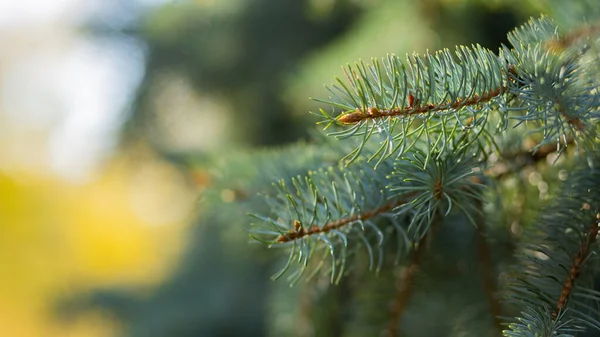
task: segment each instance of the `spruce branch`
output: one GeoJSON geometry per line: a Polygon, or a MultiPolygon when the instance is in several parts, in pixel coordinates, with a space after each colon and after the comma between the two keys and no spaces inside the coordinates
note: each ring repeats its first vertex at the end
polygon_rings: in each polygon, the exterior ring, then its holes
{"type": "MultiPolygon", "coordinates": [[[[560,311],[564,309],[567,301],[574,287],[575,280],[579,277],[582,265],[589,256],[592,245],[596,242],[599,228],[600,218],[600,213],[598,213],[595,220],[592,223],[587,234],[585,234],[582,240],[579,250],[575,256],[567,277],[563,285],[561,293],[554,310],[552,313],[552,318],[556,320],[560,311]]],[[[588,204],[583,207],[590,207],[588,204]]]]}
{"type": "Polygon", "coordinates": [[[508,39],[513,49],[504,46],[500,54],[510,66],[507,84],[509,93],[518,99],[519,105],[508,109],[514,113],[522,113],[510,117],[517,120],[519,124],[528,123],[536,128],[529,132],[543,135],[543,140],[533,150],[535,151],[545,144],[555,143],[562,152],[569,138],[575,139],[577,144],[589,150],[588,144],[597,139],[596,126],[600,118],[598,111],[598,84],[585,77],[586,68],[582,63],[582,57],[588,48],[585,46],[559,51],[547,49],[547,42],[561,39],[554,24],[546,17],[534,20],[510,33],[508,39]]]}
{"type": "Polygon", "coordinates": [[[367,160],[379,158],[377,163],[393,155],[400,157],[420,142],[428,142],[430,153],[443,150],[459,132],[469,132],[472,141],[478,140],[480,148],[493,144],[492,135],[495,129],[486,124],[491,112],[498,111],[501,119],[514,118],[521,124],[529,124],[535,127],[531,132],[543,134],[541,145],[554,142],[560,146],[569,137],[576,138],[581,135],[589,140],[596,138],[595,126],[600,119],[598,112],[598,85],[586,82],[580,62],[584,49],[552,52],[544,46],[548,41],[559,39],[555,25],[546,17],[534,20],[510,33],[508,38],[513,47],[504,46],[498,55],[480,46],[458,47],[454,54],[444,50],[431,54],[409,56],[404,63],[395,54],[366,66],[362,61],[343,69],[348,81],[337,79],[337,84],[326,87],[330,93],[329,100],[314,99],[341,110],[335,117],[321,109],[321,123],[326,124],[325,129],[337,124],[339,129],[329,134],[339,138],[360,137],[360,144],[344,158],[351,162],[359,158],[365,144],[372,139],[379,143],[378,148],[367,160]],[[508,96],[517,98],[514,103],[508,96]]]}
{"type": "Polygon", "coordinates": [[[592,315],[597,311],[592,306],[600,303],[600,293],[591,288],[590,278],[599,272],[597,256],[594,252],[598,249],[597,241],[600,206],[600,170],[596,167],[600,162],[596,156],[592,161],[593,167],[589,168],[587,164],[572,174],[563,186],[563,190],[552,206],[547,208],[536,226],[523,235],[523,245],[519,256],[520,264],[513,270],[514,276],[508,300],[525,307],[521,317],[509,325],[510,330],[504,331],[505,336],[551,336],[558,335],[571,336],[574,331],[585,330],[585,326],[600,330],[600,321],[592,315]]]}
{"type": "Polygon", "coordinates": [[[523,113],[509,117],[518,121],[517,126],[526,123],[535,127],[529,132],[543,135],[543,139],[534,150],[545,144],[554,143],[563,149],[567,138],[577,139],[583,136],[593,139],[595,135],[593,129],[598,120],[597,109],[597,98],[594,93],[596,89],[593,84],[587,84],[582,81],[583,76],[577,58],[552,54],[543,50],[540,44],[521,49],[510,51],[509,62],[514,65],[514,70],[509,73],[508,91],[517,97],[520,104],[510,110],[523,113]]]}
{"type": "Polygon", "coordinates": [[[314,99],[342,110],[336,118],[321,110],[322,123],[328,128],[334,125],[340,125],[342,129],[331,134],[339,138],[355,136],[363,138],[361,144],[347,156],[350,162],[358,158],[364,145],[375,133],[380,138],[378,150],[371,156],[370,160],[378,156],[382,160],[394,154],[401,155],[410,149],[417,139],[428,138],[431,144],[446,144],[458,132],[464,131],[479,134],[484,132],[483,127],[496,98],[505,91],[505,66],[502,60],[490,51],[475,44],[471,48],[459,46],[453,54],[447,49],[431,54],[409,56],[405,62],[395,55],[391,55],[380,61],[375,59],[369,67],[362,62],[347,67],[348,83],[336,78],[338,84],[327,87],[330,93],[329,100],[314,99]]]}
{"type": "Polygon", "coordinates": [[[332,105],[334,113],[320,112],[321,123],[332,130],[331,135],[341,139],[352,137],[355,141],[340,164],[279,181],[264,197],[271,210],[268,216],[253,215],[258,221],[251,235],[258,240],[288,252],[288,262],[274,278],[282,277],[295,263],[299,267],[288,276],[293,284],[309,271],[309,278],[328,266],[332,282],[337,283],[347,274],[346,267],[352,255],[364,248],[371,269],[380,270],[388,240],[396,233],[397,259],[408,256],[397,283],[396,301],[390,313],[388,333],[398,336],[401,320],[409,301],[426,246],[435,226],[453,211],[460,211],[475,227],[481,279],[490,311],[497,326],[501,307],[497,300],[491,253],[485,234],[483,182],[490,179],[500,180],[511,171],[483,170],[489,154],[498,147],[496,134],[507,129],[510,120],[533,136],[535,144],[531,152],[504,159],[517,162],[512,171],[543,160],[553,153],[561,154],[568,145],[575,144],[587,151],[588,163],[572,174],[552,206],[546,208],[537,224],[527,230],[519,254],[519,264],[513,268],[508,299],[521,307],[521,317],[515,317],[504,335],[512,337],[571,336],[587,326],[600,329],[600,320],[593,315],[594,308],[590,303],[600,304],[600,292],[592,289],[589,278],[598,273],[597,238],[600,219],[600,160],[595,153],[600,129],[600,85],[594,74],[589,75],[585,55],[590,46],[577,42],[600,31],[592,26],[561,36],[555,24],[547,17],[532,20],[508,35],[510,46],[503,46],[498,54],[478,46],[458,47],[454,53],[444,50],[431,54],[407,56],[405,62],[393,54],[369,65],[362,62],[343,68],[347,78],[327,87],[330,95],[328,100],[316,100],[332,105]]]}
{"type": "MultiPolygon", "coordinates": [[[[392,168],[391,163],[384,162],[377,171],[367,165],[355,165],[350,168],[334,167],[310,172],[307,176],[294,178],[289,182],[281,181],[275,185],[276,194],[265,198],[276,217],[272,218],[254,214],[253,216],[260,221],[251,232],[256,239],[272,246],[289,248],[289,256],[287,264],[275,278],[282,276],[289,268],[293,261],[297,261],[301,267],[290,277],[293,282],[297,281],[304,273],[308,266],[308,261],[321,251],[331,259],[331,281],[337,283],[343,275],[349,255],[362,245],[369,254],[370,267],[379,270],[383,262],[383,244],[390,232],[383,231],[377,223],[380,219],[386,219],[391,228],[395,230],[399,256],[408,249],[411,241],[401,221],[392,214],[393,209],[410,200],[411,193],[400,196],[391,196],[385,187],[388,183],[386,175],[392,168]],[[378,258],[375,264],[375,254],[378,258]]],[[[313,271],[313,274],[323,267],[323,263],[319,263],[313,271]]],[[[323,255],[322,262],[327,258],[323,255]]]]}
{"type": "Polygon", "coordinates": [[[291,184],[282,181],[275,185],[278,194],[267,199],[276,215],[274,219],[258,215],[253,216],[263,222],[252,234],[258,235],[257,239],[273,246],[291,246],[288,262],[276,278],[281,277],[295,259],[302,265],[292,280],[297,280],[308,267],[308,261],[321,246],[330,257],[332,281],[337,282],[342,276],[346,263],[349,249],[360,243],[367,249],[372,267],[374,263],[373,247],[378,250],[377,270],[381,268],[385,233],[374,221],[385,217],[396,232],[398,245],[406,251],[411,242],[420,241],[430,229],[435,213],[446,215],[455,207],[463,211],[474,224],[473,215],[477,210],[472,207],[472,201],[481,198],[482,185],[475,179],[480,172],[475,169],[476,161],[464,155],[439,156],[428,159],[425,154],[418,152],[402,161],[397,161],[392,175],[388,177],[384,173],[392,171],[391,162],[386,161],[375,171],[366,164],[311,172],[305,177],[291,178],[291,184]],[[376,238],[375,244],[363,234],[371,232],[376,238]],[[397,220],[406,218],[405,223],[397,220]]]}
{"type": "Polygon", "coordinates": [[[508,41],[514,48],[520,51],[528,46],[546,42],[552,40],[559,40],[560,37],[557,31],[557,28],[553,21],[547,16],[543,15],[538,18],[531,18],[528,22],[508,33],[508,41]]]}

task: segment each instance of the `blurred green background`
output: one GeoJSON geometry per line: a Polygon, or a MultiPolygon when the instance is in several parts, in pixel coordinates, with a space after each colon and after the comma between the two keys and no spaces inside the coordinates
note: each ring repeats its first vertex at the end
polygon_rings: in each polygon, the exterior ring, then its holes
{"type": "MultiPolygon", "coordinates": [[[[206,191],[220,188],[214,163],[260,146],[276,146],[308,138],[315,120],[307,112],[321,107],[307,98],[327,96],[322,85],[342,75],[341,65],[361,59],[439,49],[473,42],[497,50],[510,29],[545,10],[544,1],[438,0],[141,0],[77,1],[0,1],[0,250],[0,335],[13,337],[80,336],[276,336],[278,327],[294,320],[279,314],[281,321],[272,322],[277,307],[272,302],[296,302],[296,298],[274,298],[275,288],[288,286],[270,282],[269,257],[261,247],[248,245],[244,216],[223,218],[216,209],[203,215],[200,205],[206,191]]],[[[218,196],[225,203],[236,198],[236,190],[223,188],[218,196]]],[[[241,185],[252,176],[238,173],[241,185]]],[[[236,169],[246,171],[243,160],[236,169]]]]}

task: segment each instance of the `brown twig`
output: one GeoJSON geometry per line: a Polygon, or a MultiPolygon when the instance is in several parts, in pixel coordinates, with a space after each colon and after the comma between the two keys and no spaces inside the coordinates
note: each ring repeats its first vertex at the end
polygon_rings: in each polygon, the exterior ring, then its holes
{"type": "Polygon", "coordinates": [[[584,131],[585,130],[585,126],[579,117],[575,117],[568,114],[564,105],[560,99],[557,99],[556,102],[558,109],[557,109],[560,113],[565,119],[570,124],[580,131],[584,131]]]}
{"type": "Polygon", "coordinates": [[[296,328],[296,337],[306,337],[314,335],[314,330],[312,324],[312,316],[314,312],[315,302],[315,282],[316,278],[308,280],[310,281],[301,288],[298,302],[297,316],[294,321],[296,328]]]}
{"type": "Polygon", "coordinates": [[[596,240],[598,234],[600,221],[600,214],[597,214],[596,219],[590,227],[588,232],[584,238],[571,266],[569,273],[563,285],[562,291],[554,310],[552,313],[553,320],[556,320],[560,311],[564,308],[574,286],[574,282],[580,273],[582,264],[589,255],[591,246],[596,240]]]}
{"type": "MultiPolygon", "coordinates": [[[[502,323],[499,317],[501,313],[501,307],[496,294],[497,291],[496,284],[493,277],[494,273],[492,266],[491,255],[491,251],[486,238],[486,230],[484,218],[480,214],[477,224],[477,246],[480,269],[483,287],[489,306],[490,311],[494,323],[497,328],[498,334],[502,329],[502,323]]],[[[476,205],[481,209],[482,205],[479,200],[476,205]]]]}
{"type": "Polygon", "coordinates": [[[555,39],[551,39],[547,41],[546,46],[550,51],[555,51],[559,52],[567,48],[582,38],[589,37],[595,34],[600,33],[600,22],[593,25],[589,25],[573,31],[561,37],[555,39]]]}
{"type": "Polygon", "coordinates": [[[425,240],[421,240],[413,252],[410,263],[409,265],[401,270],[401,274],[398,281],[395,302],[391,312],[391,317],[389,327],[389,336],[393,337],[397,337],[399,333],[399,322],[410,298],[412,291],[414,278],[418,271],[422,258],[423,253],[425,249],[425,240]]]}
{"type": "MultiPolygon", "coordinates": [[[[525,167],[534,165],[546,159],[550,155],[557,152],[557,146],[554,144],[547,144],[539,147],[536,152],[525,151],[509,154],[503,157],[499,165],[495,165],[489,168],[485,172],[486,175],[493,177],[497,179],[502,179],[512,173],[519,172],[525,167]]],[[[574,138],[568,138],[565,145],[569,145],[574,143],[574,138]]]]}
{"type": "Polygon", "coordinates": [[[413,106],[415,100],[413,95],[409,93],[409,106],[403,108],[381,109],[374,107],[369,107],[365,111],[358,109],[354,112],[341,115],[337,118],[338,121],[345,124],[354,124],[366,119],[370,119],[381,118],[391,116],[407,116],[421,114],[438,111],[452,109],[457,109],[461,107],[479,104],[479,103],[488,101],[498,96],[508,89],[504,86],[483,93],[482,95],[474,94],[470,99],[459,98],[454,102],[441,105],[435,105],[431,103],[418,106],[413,106]]]}
{"type": "Polygon", "coordinates": [[[276,241],[280,243],[292,241],[303,237],[321,233],[325,233],[344,226],[359,220],[366,220],[393,209],[408,202],[417,193],[409,193],[400,198],[387,203],[380,207],[366,212],[349,217],[340,219],[329,223],[321,227],[314,225],[309,228],[303,227],[301,223],[297,220],[294,221],[294,229],[289,231],[289,232],[278,236],[276,241]]]}
{"type": "Polygon", "coordinates": [[[437,214],[429,230],[421,240],[417,243],[415,248],[412,252],[409,265],[402,268],[396,287],[397,290],[393,306],[391,312],[391,316],[388,331],[390,337],[398,337],[399,333],[400,321],[410,299],[412,292],[414,279],[420,268],[423,256],[426,249],[428,238],[432,237],[432,233],[434,233],[437,227],[437,223],[439,220],[437,214]]]}

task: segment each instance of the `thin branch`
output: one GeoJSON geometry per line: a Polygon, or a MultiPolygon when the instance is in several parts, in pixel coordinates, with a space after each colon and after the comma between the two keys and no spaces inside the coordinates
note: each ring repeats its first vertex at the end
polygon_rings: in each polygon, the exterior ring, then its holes
{"type": "MultiPolygon", "coordinates": [[[[541,146],[534,152],[528,151],[516,152],[503,156],[502,161],[486,170],[484,174],[498,179],[502,179],[510,174],[522,171],[525,167],[534,165],[546,159],[550,155],[558,151],[556,144],[546,144],[541,146]]],[[[573,138],[568,138],[565,146],[567,146],[574,143],[573,138]]]]}
{"type": "Polygon", "coordinates": [[[402,269],[396,287],[397,288],[394,305],[391,311],[391,315],[389,327],[388,329],[390,337],[398,337],[399,333],[400,321],[410,299],[412,292],[414,279],[419,270],[426,247],[427,240],[437,228],[438,216],[436,215],[430,229],[427,233],[417,244],[411,255],[410,264],[402,269]]]}
{"type": "Polygon", "coordinates": [[[560,99],[556,99],[556,103],[558,106],[558,110],[568,123],[574,126],[577,130],[581,131],[585,131],[585,126],[579,117],[570,116],[567,112],[565,107],[563,103],[562,103],[560,99]]]}
{"type": "MultiPolygon", "coordinates": [[[[486,238],[486,230],[484,217],[480,215],[478,218],[477,227],[477,246],[480,269],[483,286],[484,291],[488,302],[491,315],[498,332],[502,331],[502,323],[499,317],[501,313],[501,307],[496,294],[497,290],[493,275],[494,275],[491,258],[491,251],[486,238]]],[[[479,201],[477,201],[477,205],[480,209],[483,204],[479,201]]]]}
{"type": "Polygon", "coordinates": [[[554,51],[561,51],[567,48],[573,44],[577,41],[583,38],[589,37],[594,35],[600,33],[600,23],[596,23],[596,24],[585,26],[579,29],[575,30],[564,36],[556,39],[552,39],[547,41],[546,45],[549,50],[554,51]]]}
{"type": "Polygon", "coordinates": [[[314,335],[314,328],[312,325],[312,316],[314,312],[315,304],[315,282],[316,278],[310,279],[308,283],[304,285],[300,291],[298,302],[297,317],[295,318],[296,334],[297,337],[306,337],[314,335]]]}
{"type": "Polygon", "coordinates": [[[597,214],[596,219],[592,224],[588,232],[585,236],[571,266],[569,273],[563,285],[562,291],[554,310],[552,313],[553,320],[556,320],[560,311],[564,308],[574,286],[574,282],[580,273],[582,265],[590,253],[590,247],[596,240],[598,234],[600,221],[600,214],[597,214]]]}
{"type": "Polygon", "coordinates": [[[317,226],[312,226],[307,229],[303,227],[299,221],[295,220],[294,225],[294,229],[285,234],[279,235],[276,240],[277,242],[282,243],[291,241],[315,234],[326,233],[352,223],[359,220],[364,221],[391,210],[410,201],[411,198],[416,195],[416,192],[407,194],[400,198],[392,201],[378,208],[371,210],[345,218],[340,219],[329,223],[321,227],[317,226]]]}
{"type": "Polygon", "coordinates": [[[475,94],[470,99],[459,98],[451,104],[449,103],[437,106],[431,103],[419,106],[413,106],[414,98],[410,93],[408,96],[409,102],[409,106],[404,108],[382,109],[378,109],[375,107],[369,107],[366,112],[360,109],[358,109],[354,112],[342,115],[337,118],[338,121],[345,124],[354,124],[366,119],[384,118],[390,116],[407,116],[439,111],[453,109],[457,109],[466,106],[476,105],[477,104],[488,101],[506,92],[507,87],[503,86],[486,92],[481,95],[475,94]]]}

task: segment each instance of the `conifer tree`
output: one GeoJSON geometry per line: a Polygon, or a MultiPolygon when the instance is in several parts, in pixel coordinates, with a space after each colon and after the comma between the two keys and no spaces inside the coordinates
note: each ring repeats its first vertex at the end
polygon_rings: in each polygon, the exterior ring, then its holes
{"type": "Polygon", "coordinates": [[[273,278],[286,285],[272,300],[272,335],[362,336],[591,336],[600,332],[599,247],[597,238],[600,219],[600,123],[600,7],[594,0],[560,4],[559,16],[534,18],[508,35],[509,44],[494,52],[475,44],[403,58],[393,55],[344,67],[345,77],[328,86],[329,98],[316,100],[326,105],[317,115],[329,136],[313,143],[262,154],[255,158],[257,170],[252,189],[264,191],[256,198],[250,197],[244,206],[252,214],[250,237],[273,248],[272,254],[285,257],[273,278]],[[529,184],[536,185],[544,204],[526,202],[514,177],[528,171],[529,184]],[[523,214],[510,214],[514,203],[525,204],[537,216],[529,222],[523,214]],[[264,179],[282,178],[270,187],[262,187],[264,179]]]}

